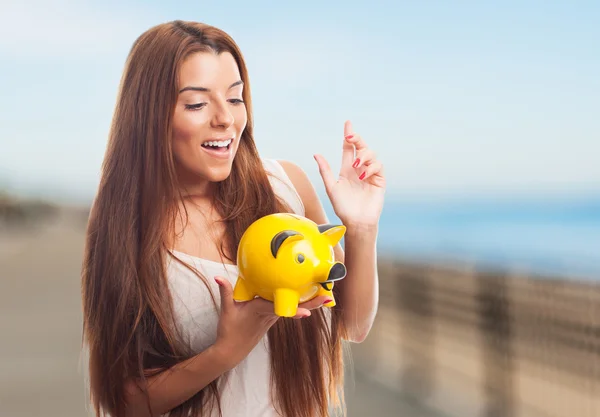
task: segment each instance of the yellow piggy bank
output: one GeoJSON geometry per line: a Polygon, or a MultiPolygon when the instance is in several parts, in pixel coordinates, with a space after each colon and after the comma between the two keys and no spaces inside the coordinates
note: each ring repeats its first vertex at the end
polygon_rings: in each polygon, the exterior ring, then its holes
{"type": "Polygon", "coordinates": [[[336,304],[332,292],[334,281],[343,279],[346,275],[346,267],[335,260],[333,248],[341,239],[347,230],[343,225],[318,225],[306,217],[285,213],[278,213],[265,216],[253,222],[243,234],[238,247],[237,258],[239,276],[235,286],[233,296],[236,301],[249,301],[257,296],[274,302],[274,314],[283,317],[296,316],[298,304],[322,295],[330,297],[333,301],[324,305],[331,308],[336,304]]]}

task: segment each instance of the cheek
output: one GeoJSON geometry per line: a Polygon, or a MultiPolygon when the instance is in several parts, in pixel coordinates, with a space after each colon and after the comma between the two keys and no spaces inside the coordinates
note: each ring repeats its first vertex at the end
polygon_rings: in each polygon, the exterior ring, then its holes
{"type": "Polygon", "coordinates": [[[246,109],[244,106],[240,106],[240,108],[235,110],[234,114],[235,126],[238,133],[240,135],[242,131],[245,127],[247,122],[247,114],[246,109]]]}
{"type": "Polygon", "coordinates": [[[177,160],[185,160],[186,155],[191,155],[199,137],[202,137],[203,126],[205,125],[202,115],[193,112],[181,111],[175,113],[173,120],[173,151],[177,160]]]}
{"type": "Polygon", "coordinates": [[[190,141],[200,133],[205,123],[200,112],[179,111],[174,115],[173,124],[173,139],[177,142],[183,142],[190,141]]]}
{"type": "Polygon", "coordinates": [[[186,160],[186,155],[190,155],[190,149],[192,146],[191,134],[186,130],[179,128],[173,128],[173,134],[172,149],[174,156],[177,161],[182,162],[186,160]]]}

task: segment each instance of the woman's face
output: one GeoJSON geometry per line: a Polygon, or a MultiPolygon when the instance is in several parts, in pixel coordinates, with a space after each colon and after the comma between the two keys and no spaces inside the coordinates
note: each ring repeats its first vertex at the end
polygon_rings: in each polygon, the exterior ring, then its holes
{"type": "Polygon", "coordinates": [[[173,151],[180,181],[191,189],[205,186],[210,182],[222,181],[229,176],[234,158],[238,149],[241,136],[247,122],[246,107],[242,98],[243,85],[237,64],[230,53],[224,52],[218,55],[210,52],[192,54],[181,66],[178,89],[179,93],[174,114],[173,127],[173,151]]]}

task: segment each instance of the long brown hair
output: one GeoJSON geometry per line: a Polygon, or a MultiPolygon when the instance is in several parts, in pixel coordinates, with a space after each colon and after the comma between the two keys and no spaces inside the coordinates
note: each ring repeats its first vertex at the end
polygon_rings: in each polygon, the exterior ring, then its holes
{"type": "MultiPolygon", "coordinates": [[[[173,111],[177,100],[177,82],[180,65],[190,54],[207,51],[231,53],[236,60],[245,87],[243,92],[248,118],[230,176],[217,185],[213,203],[226,225],[226,239],[220,249],[224,256],[231,258],[244,231],[255,220],[270,213],[288,211],[288,207],[275,196],[261,162],[253,137],[253,126],[248,74],[241,52],[233,40],[221,30],[204,24],[176,21],[154,26],[136,40],[127,59],[112,123],[98,192],[90,213],[82,270],[83,340],[89,352],[89,392],[96,415],[124,416],[125,406],[125,381],[129,378],[144,378],[167,369],[194,355],[178,336],[166,276],[167,247],[179,210],[180,192],[171,149],[173,111]]],[[[338,306],[333,309],[330,327],[322,310],[303,320],[280,319],[269,331],[273,402],[282,414],[289,417],[327,416],[331,404],[343,409],[343,352],[341,340],[345,332],[340,318],[341,300],[337,295],[338,306]]],[[[172,416],[202,415],[202,407],[210,399],[219,399],[218,382],[214,382],[171,412],[172,416]]]]}

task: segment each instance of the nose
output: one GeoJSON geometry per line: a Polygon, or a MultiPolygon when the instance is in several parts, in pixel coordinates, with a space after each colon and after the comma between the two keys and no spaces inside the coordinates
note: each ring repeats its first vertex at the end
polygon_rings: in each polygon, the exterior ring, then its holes
{"type": "Polygon", "coordinates": [[[213,127],[217,128],[218,127],[227,128],[231,126],[234,122],[234,118],[227,105],[227,103],[221,103],[217,106],[215,106],[215,109],[211,123],[213,127]]]}
{"type": "Polygon", "coordinates": [[[346,267],[341,263],[338,262],[333,265],[329,272],[327,281],[335,281],[343,279],[346,275],[347,271],[346,272],[346,267]]]}

